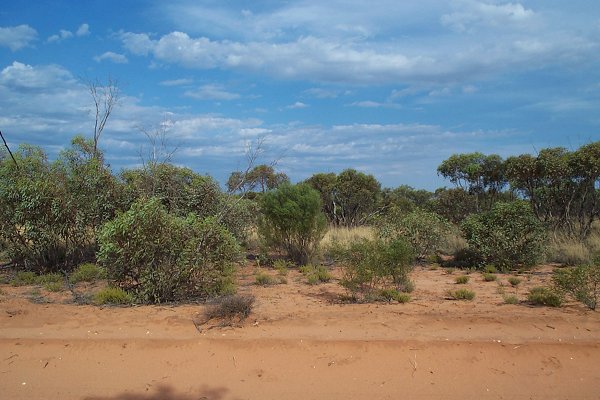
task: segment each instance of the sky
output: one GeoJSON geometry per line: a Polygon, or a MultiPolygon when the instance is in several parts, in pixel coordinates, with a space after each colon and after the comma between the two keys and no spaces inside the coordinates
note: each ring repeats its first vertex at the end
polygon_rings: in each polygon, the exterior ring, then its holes
{"type": "Polygon", "coordinates": [[[206,0],[49,1],[15,0],[2,2],[0,9],[0,129],[13,149],[22,143],[40,145],[54,159],[76,134],[92,137],[94,124],[93,103],[86,83],[116,81],[122,94],[99,142],[114,172],[142,165],[152,147],[145,133],[162,132],[173,163],[207,174],[224,183],[231,172],[246,168],[248,153],[259,147],[258,163],[276,163],[276,169],[289,175],[294,183],[319,172],[339,172],[349,167],[373,175],[386,187],[405,185],[432,190],[451,185],[436,174],[436,166],[453,154],[477,151],[506,157],[561,146],[572,150],[600,138],[600,2],[596,0],[537,0],[514,2],[491,0],[346,0],[228,1],[206,0]]]}

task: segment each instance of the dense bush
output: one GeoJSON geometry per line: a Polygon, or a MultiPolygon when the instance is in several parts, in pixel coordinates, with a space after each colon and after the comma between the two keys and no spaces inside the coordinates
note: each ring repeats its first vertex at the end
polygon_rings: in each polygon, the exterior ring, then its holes
{"type": "Polygon", "coordinates": [[[401,236],[408,240],[416,254],[417,259],[423,259],[432,254],[443,245],[446,238],[450,231],[450,224],[437,214],[419,209],[416,209],[405,215],[391,215],[384,219],[379,225],[379,234],[382,238],[389,239],[401,236]]]}
{"type": "Polygon", "coordinates": [[[584,265],[571,268],[559,269],[555,270],[553,277],[553,281],[558,288],[584,304],[590,309],[595,310],[598,304],[600,297],[600,265],[584,265]]]}
{"type": "Polygon", "coordinates": [[[99,238],[100,246],[98,261],[107,268],[110,277],[120,286],[134,294],[137,301],[148,303],[156,303],[181,300],[194,297],[202,298],[223,293],[231,289],[231,282],[233,270],[232,264],[238,255],[238,247],[234,237],[223,227],[210,218],[200,220],[192,214],[185,218],[168,213],[158,198],[136,201],[130,209],[105,225],[102,230],[99,238]]]}
{"type": "Polygon", "coordinates": [[[530,290],[528,297],[528,301],[535,305],[541,305],[553,307],[560,307],[563,302],[563,298],[561,293],[549,287],[535,287],[530,290]]]}
{"type": "Polygon", "coordinates": [[[275,246],[284,249],[292,260],[301,265],[308,264],[315,253],[319,243],[325,234],[327,222],[325,217],[321,210],[321,200],[318,192],[305,184],[292,185],[284,184],[277,189],[264,194],[261,203],[263,218],[259,226],[259,232],[269,245],[275,246]]]}
{"type": "Polygon", "coordinates": [[[510,203],[496,203],[490,211],[470,216],[463,222],[462,227],[470,247],[474,251],[482,258],[485,263],[493,264],[502,270],[509,270],[521,266],[531,266],[540,261],[544,253],[544,244],[546,237],[544,227],[535,216],[526,202],[512,202],[510,203]]]}
{"type": "Polygon", "coordinates": [[[369,297],[377,290],[392,285],[401,292],[411,285],[408,275],[412,266],[413,252],[409,244],[401,237],[387,242],[380,239],[364,239],[351,243],[348,247],[338,249],[336,256],[342,263],[343,275],[340,283],[355,297],[359,295],[369,297]]]}

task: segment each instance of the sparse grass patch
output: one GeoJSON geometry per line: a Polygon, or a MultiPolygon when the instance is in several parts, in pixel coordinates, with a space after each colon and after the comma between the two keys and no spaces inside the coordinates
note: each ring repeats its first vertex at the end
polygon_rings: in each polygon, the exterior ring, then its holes
{"type": "Polygon", "coordinates": [[[133,303],[133,296],[121,288],[117,287],[106,287],[95,294],[93,298],[93,303],[100,305],[122,305],[129,304],[133,303]]]}
{"type": "Polygon", "coordinates": [[[455,272],[455,268],[453,267],[449,267],[445,268],[445,273],[449,275],[453,274],[455,272]]]}
{"type": "Polygon", "coordinates": [[[40,284],[45,286],[49,284],[52,284],[61,283],[62,285],[63,277],[61,274],[57,273],[48,273],[50,274],[39,275],[35,280],[37,284],[40,284]]]}
{"type": "Polygon", "coordinates": [[[287,275],[289,271],[289,263],[285,260],[278,259],[273,262],[273,266],[276,271],[277,271],[279,275],[283,276],[287,276],[287,275]]]}
{"type": "Polygon", "coordinates": [[[353,228],[330,226],[320,244],[325,248],[331,245],[346,245],[363,238],[370,239],[374,238],[375,234],[373,228],[367,226],[351,227],[353,228]]]}
{"type": "Polygon", "coordinates": [[[475,292],[471,290],[464,288],[460,289],[454,290],[449,290],[447,293],[450,298],[457,300],[473,300],[475,297],[475,292]]]}
{"type": "Polygon", "coordinates": [[[37,276],[35,272],[29,271],[18,271],[15,276],[9,283],[13,286],[21,286],[32,285],[36,284],[37,280],[37,276]]]}
{"type": "Polygon", "coordinates": [[[48,282],[43,285],[45,289],[51,292],[59,292],[63,290],[63,283],[59,281],[60,282],[48,282]]]}
{"type": "Polygon", "coordinates": [[[497,281],[497,277],[495,274],[487,272],[486,272],[484,273],[483,274],[483,278],[485,282],[490,282],[497,281]]]}
{"type": "Polygon", "coordinates": [[[240,322],[246,319],[252,311],[255,301],[255,297],[250,295],[230,295],[218,299],[206,309],[205,316],[207,320],[216,319],[221,319],[227,322],[225,324],[231,324],[237,318],[240,322]]]}
{"type": "Polygon", "coordinates": [[[465,284],[469,282],[470,278],[470,277],[466,275],[462,275],[455,278],[455,283],[458,284],[465,284]]]}
{"type": "Polygon", "coordinates": [[[266,286],[272,285],[276,283],[276,281],[273,277],[266,273],[262,271],[259,271],[255,276],[255,282],[257,285],[266,286]]]}
{"type": "Polygon", "coordinates": [[[519,303],[519,301],[516,295],[504,295],[503,298],[505,304],[512,304],[514,305],[519,303]]]}
{"type": "Polygon", "coordinates": [[[80,265],[73,271],[69,277],[69,281],[73,284],[81,282],[93,282],[97,280],[104,279],[107,277],[107,273],[105,269],[95,264],[91,263],[85,263],[80,265]]]}
{"type": "Polygon", "coordinates": [[[528,295],[528,301],[535,305],[541,305],[553,307],[560,307],[563,302],[562,294],[553,289],[548,287],[536,287],[531,289],[528,295]]]}
{"type": "Polygon", "coordinates": [[[322,266],[307,265],[300,267],[300,271],[306,278],[308,284],[313,285],[321,283],[329,282],[332,278],[332,276],[326,267],[322,266]]]}
{"type": "Polygon", "coordinates": [[[523,280],[518,277],[512,276],[507,279],[507,280],[513,287],[517,287],[522,281],[523,280]]]}

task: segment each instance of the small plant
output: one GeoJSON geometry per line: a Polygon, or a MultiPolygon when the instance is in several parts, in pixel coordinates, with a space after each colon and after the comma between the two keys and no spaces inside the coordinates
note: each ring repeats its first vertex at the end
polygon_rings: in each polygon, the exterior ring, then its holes
{"type": "Polygon", "coordinates": [[[95,304],[102,305],[110,304],[111,305],[118,305],[131,304],[133,301],[133,296],[121,288],[117,287],[106,287],[95,294],[93,300],[95,304]]]}
{"type": "Polygon", "coordinates": [[[255,300],[254,296],[231,295],[217,299],[214,304],[210,305],[205,312],[205,316],[207,320],[216,319],[222,319],[231,324],[236,317],[240,322],[246,319],[250,314],[254,305],[255,300]]]}
{"type": "Polygon", "coordinates": [[[311,285],[315,285],[316,284],[329,282],[332,278],[330,272],[323,266],[307,265],[300,267],[300,271],[307,279],[307,283],[311,285]]]}
{"type": "Polygon", "coordinates": [[[445,269],[445,273],[449,275],[451,275],[455,272],[455,268],[453,267],[446,267],[445,269]]]}
{"type": "Polygon", "coordinates": [[[60,282],[48,282],[43,285],[45,289],[51,292],[60,292],[63,288],[63,283],[59,281],[60,282]]]}
{"type": "Polygon", "coordinates": [[[583,265],[574,268],[570,268],[555,270],[553,277],[553,281],[558,288],[564,292],[569,294],[574,298],[593,310],[595,310],[600,299],[600,265],[583,265]]]}
{"type": "Polygon", "coordinates": [[[380,289],[376,294],[376,298],[389,302],[396,301],[400,303],[405,303],[410,302],[411,298],[409,294],[401,292],[395,289],[380,289]]]}
{"type": "Polygon", "coordinates": [[[507,279],[510,284],[514,287],[517,287],[522,281],[523,280],[519,278],[514,276],[512,276],[507,279]]]}
{"type": "Polygon", "coordinates": [[[282,276],[286,276],[287,275],[289,271],[288,267],[289,263],[285,260],[278,259],[273,262],[273,266],[276,271],[282,276]]]}
{"type": "Polygon", "coordinates": [[[489,264],[484,267],[484,272],[487,273],[494,274],[498,272],[496,267],[493,264],[489,264]]]}
{"type": "Polygon", "coordinates": [[[495,274],[486,272],[484,273],[483,274],[483,278],[485,282],[490,282],[497,281],[497,277],[495,274]]]}
{"type": "Polygon", "coordinates": [[[267,286],[275,284],[275,279],[271,276],[264,272],[261,271],[256,274],[255,279],[256,284],[259,285],[263,286],[267,286]]]}
{"type": "Polygon", "coordinates": [[[81,282],[93,282],[100,279],[105,279],[107,276],[106,270],[98,265],[91,263],[85,263],[78,266],[69,277],[69,281],[73,284],[81,282]]]}
{"type": "Polygon", "coordinates": [[[470,278],[470,277],[466,275],[462,275],[455,278],[455,283],[458,284],[465,284],[469,282],[470,278]]]}
{"type": "Polygon", "coordinates": [[[503,297],[505,304],[518,304],[519,302],[519,301],[516,295],[505,295],[503,297]]]}
{"type": "Polygon", "coordinates": [[[563,302],[562,294],[548,287],[536,287],[531,289],[528,295],[528,301],[535,305],[541,305],[555,307],[560,307],[563,302]]]}
{"type": "Polygon", "coordinates": [[[15,276],[9,283],[13,286],[21,286],[32,285],[37,283],[37,276],[35,272],[29,271],[18,271],[15,276]]]}
{"type": "Polygon", "coordinates": [[[476,293],[471,290],[464,288],[463,289],[451,290],[448,291],[448,296],[453,299],[458,300],[472,300],[475,298],[475,294],[476,293]]]}

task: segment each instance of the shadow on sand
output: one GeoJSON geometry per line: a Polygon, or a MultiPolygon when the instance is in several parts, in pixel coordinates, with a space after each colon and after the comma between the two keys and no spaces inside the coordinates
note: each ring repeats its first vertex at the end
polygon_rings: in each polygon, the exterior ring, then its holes
{"type": "Polygon", "coordinates": [[[199,389],[193,394],[178,393],[173,387],[166,385],[159,385],[155,390],[144,393],[124,393],[109,397],[105,396],[93,396],[85,397],[84,400],[220,400],[224,399],[229,389],[220,387],[212,388],[204,386],[199,389]]]}

